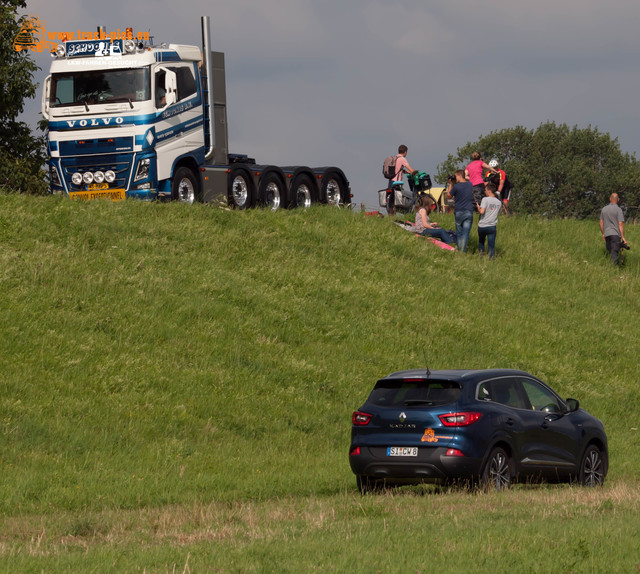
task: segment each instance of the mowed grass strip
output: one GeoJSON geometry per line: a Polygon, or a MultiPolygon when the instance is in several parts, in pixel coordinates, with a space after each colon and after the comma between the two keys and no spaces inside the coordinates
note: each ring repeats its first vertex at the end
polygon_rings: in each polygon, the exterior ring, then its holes
{"type": "MultiPolygon", "coordinates": [[[[532,372],[603,420],[609,436],[611,463],[608,485],[598,496],[610,497],[609,488],[625,492],[637,486],[640,398],[637,376],[639,305],[638,230],[629,224],[626,235],[632,246],[623,270],[609,266],[596,221],[554,221],[514,217],[499,219],[496,261],[477,257],[474,230],[468,256],[443,251],[383,220],[325,206],[297,212],[227,211],[204,205],[92,202],[0,195],[0,453],[3,464],[0,502],[3,521],[49,524],[52,545],[68,534],[68,527],[55,521],[64,516],[82,532],[83,520],[98,561],[114,556],[102,534],[109,524],[92,537],[92,524],[101,524],[104,513],[118,523],[143,514],[254,504],[263,509],[288,501],[300,512],[312,500],[328,513],[368,504],[409,509],[422,500],[436,511],[452,501],[507,500],[526,515],[530,490],[515,490],[503,499],[463,493],[419,497],[410,489],[367,501],[357,496],[347,457],[351,411],[360,406],[378,377],[402,368],[515,367],[532,372]]],[[[372,532],[369,543],[384,531],[385,516],[343,517],[344,530],[306,536],[308,564],[337,544],[347,565],[359,554],[345,543],[345,531],[372,532]]],[[[3,557],[26,557],[30,542],[10,527],[2,540],[3,557]]],[[[150,563],[185,566],[187,556],[173,554],[177,539],[165,550],[153,547],[150,563]]],[[[560,507],[593,494],[577,489],[542,487],[558,495],[560,507]]],[[[131,542],[131,564],[145,565],[146,550],[131,542]]],[[[278,541],[289,535],[278,520],[267,519],[278,541]]],[[[274,545],[254,543],[256,557],[274,552],[274,545]]],[[[361,568],[395,569],[414,562],[374,566],[368,561],[361,568]]],[[[503,515],[495,526],[509,532],[514,522],[503,515]]],[[[444,227],[454,228],[452,215],[436,217],[444,227]]],[[[630,541],[623,533],[612,548],[621,550],[630,541]]],[[[618,517],[635,503],[612,505],[618,517]]],[[[400,552],[390,541],[381,557],[400,552]]],[[[188,547],[202,553],[197,539],[188,547]]],[[[303,519],[301,529],[314,531],[303,519]]]]}
{"type": "Polygon", "coordinates": [[[619,485],[590,490],[542,485],[522,485],[503,493],[417,487],[365,497],[350,493],[319,497],[289,497],[260,501],[251,500],[96,512],[68,512],[42,517],[15,517],[3,520],[0,547],[7,571],[33,571],[46,566],[46,571],[94,570],[164,572],[302,572],[427,572],[449,568],[452,562],[462,569],[484,572],[548,572],[550,567],[559,572],[632,572],[640,567],[640,557],[636,543],[640,528],[636,516],[640,509],[638,489],[619,485]]]}

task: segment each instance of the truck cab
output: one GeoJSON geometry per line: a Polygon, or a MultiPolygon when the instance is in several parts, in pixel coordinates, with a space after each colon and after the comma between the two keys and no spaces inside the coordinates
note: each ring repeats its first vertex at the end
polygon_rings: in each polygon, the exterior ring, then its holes
{"type": "Polygon", "coordinates": [[[127,48],[122,40],[98,42],[66,42],[51,65],[51,73],[45,81],[42,106],[44,116],[49,122],[49,163],[51,190],[79,199],[106,197],[117,199],[132,197],[144,199],[170,198],[194,201],[199,191],[198,167],[204,162],[205,153],[203,96],[200,78],[201,51],[195,46],[174,45],[153,47],[133,43],[127,48]]]}

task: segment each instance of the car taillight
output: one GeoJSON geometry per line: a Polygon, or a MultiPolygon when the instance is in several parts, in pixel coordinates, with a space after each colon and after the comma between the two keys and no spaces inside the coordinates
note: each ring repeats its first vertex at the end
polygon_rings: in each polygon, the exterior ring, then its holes
{"type": "Polygon", "coordinates": [[[354,411],[352,415],[352,424],[356,426],[363,426],[367,425],[370,421],[372,417],[370,414],[362,412],[354,411]]]}
{"type": "Polygon", "coordinates": [[[360,455],[360,448],[359,446],[354,448],[349,452],[350,456],[355,456],[360,455]]]}
{"type": "Polygon", "coordinates": [[[458,427],[470,425],[478,421],[481,417],[481,413],[475,412],[461,412],[457,413],[452,413],[440,415],[438,416],[444,426],[451,427],[458,427]]]}
{"type": "Polygon", "coordinates": [[[451,448],[446,451],[446,456],[462,457],[466,456],[460,450],[452,448],[451,448]]]}

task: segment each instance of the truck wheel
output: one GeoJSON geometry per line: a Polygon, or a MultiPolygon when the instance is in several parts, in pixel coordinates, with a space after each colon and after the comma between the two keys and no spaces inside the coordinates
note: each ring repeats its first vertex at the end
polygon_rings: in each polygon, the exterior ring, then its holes
{"type": "Polygon", "coordinates": [[[348,197],[345,181],[335,173],[327,172],[323,178],[322,183],[322,196],[327,204],[338,206],[343,203],[348,203],[348,197]]]}
{"type": "Polygon", "coordinates": [[[198,183],[196,177],[190,169],[186,167],[179,167],[172,180],[172,200],[189,204],[193,204],[197,199],[199,192],[198,183]]]}
{"type": "Polygon", "coordinates": [[[237,208],[242,210],[247,209],[252,206],[252,202],[253,200],[250,180],[244,171],[239,170],[231,174],[229,195],[232,203],[237,208]]]}
{"type": "Polygon", "coordinates": [[[313,183],[307,175],[302,175],[294,181],[291,191],[291,200],[294,207],[309,208],[313,201],[313,183]]]}
{"type": "Polygon", "coordinates": [[[259,197],[261,203],[272,211],[278,210],[281,206],[281,205],[286,203],[283,183],[277,175],[273,174],[269,174],[260,183],[259,197]]]}

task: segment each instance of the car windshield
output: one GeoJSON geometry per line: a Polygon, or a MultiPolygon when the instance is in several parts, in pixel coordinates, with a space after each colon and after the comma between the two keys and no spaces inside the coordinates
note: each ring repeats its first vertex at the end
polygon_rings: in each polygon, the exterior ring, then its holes
{"type": "Polygon", "coordinates": [[[462,391],[459,383],[450,381],[413,379],[383,379],[378,382],[371,393],[367,402],[379,406],[387,406],[391,407],[421,405],[442,405],[452,403],[458,400],[462,391]]]}
{"type": "Polygon", "coordinates": [[[151,96],[149,67],[143,68],[112,69],[88,71],[76,71],[68,73],[58,73],[53,75],[51,88],[50,103],[51,107],[81,105],[88,106],[95,104],[122,102],[137,102],[149,100],[151,96]]]}

